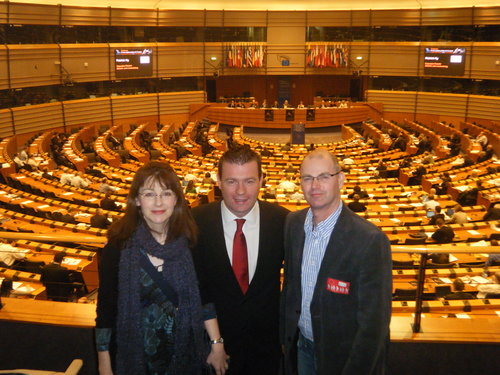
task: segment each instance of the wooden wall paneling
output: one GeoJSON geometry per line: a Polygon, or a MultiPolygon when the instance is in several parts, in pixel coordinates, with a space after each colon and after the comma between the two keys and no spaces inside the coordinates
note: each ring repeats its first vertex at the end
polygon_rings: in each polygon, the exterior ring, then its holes
{"type": "Polygon", "coordinates": [[[47,25],[59,25],[59,6],[57,5],[31,4],[10,2],[9,9],[9,24],[24,24],[47,25]]]}
{"type": "Polygon", "coordinates": [[[445,115],[465,118],[467,107],[467,95],[462,95],[458,94],[452,95],[438,93],[420,92],[419,91],[418,96],[416,112],[419,113],[424,113],[437,114],[441,116],[445,115]]]}
{"type": "MultiPolygon", "coordinates": [[[[189,104],[202,103],[206,101],[205,94],[203,91],[190,91],[188,92],[164,93],[158,94],[160,111],[161,116],[173,114],[183,114],[181,113],[189,114],[189,104]]],[[[162,119],[163,122],[163,116],[162,119]]]]}
{"type": "MultiPolygon", "coordinates": [[[[418,49],[420,48],[418,42],[393,42],[389,43],[381,42],[372,42],[371,46],[369,59],[370,75],[406,76],[417,76],[419,62],[418,49]]],[[[355,56],[351,56],[352,61],[357,62],[355,56]]]]}
{"type": "Polygon", "coordinates": [[[500,6],[495,7],[474,7],[474,24],[479,25],[498,25],[500,17],[500,6]]]}
{"type": "Polygon", "coordinates": [[[204,20],[205,16],[203,10],[159,10],[159,26],[164,26],[177,27],[188,26],[199,27],[204,26],[204,20]]]}
{"type": "Polygon", "coordinates": [[[267,49],[267,73],[273,75],[300,75],[304,74],[304,60],[305,50],[303,44],[268,44],[267,49]],[[281,65],[283,60],[289,60],[289,65],[285,66],[281,65]]]}
{"type": "Polygon", "coordinates": [[[417,93],[413,91],[396,91],[374,90],[366,90],[367,100],[370,102],[380,102],[384,103],[384,111],[395,112],[408,112],[413,113],[415,110],[415,100],[417,93]]]}
{"type": "Polygon", "coordinates": [[[224,10],[205,10],[204,13],[204,23],[206,27],[220,27],[225,25],[225,22],[227,15],[228,12],[224,10]]]}
{"type": "Polygon", "coordinates": [[[349,27],[351,24],[351,10],[341,10],[337,11],[307,11],[307,26],[321,26],[326,27],[330,26],[341,27],[349,27]]]}
{"type": "Polygon", "coordinates": [[[1,2],[0,5],[0,24],[4,24],[7,23],[8,19],[7,11],[8,9],[8,4],[5,2],[1,2]]]}
{"type": "Polygon", "coordinates": [[[352,26],[370,26],[370,17],[371,10],[353,10],[351,15],[352,19],[352,26]]]}
{"type": "Polygon", "coordinates": [[[13,130],[12,119],[11,113],[9,109],[0,109],[0,138],[4,138],[8,136],[10,136],[14,134],[13,130]]]}
{"type": "Polygon", "coordinates": [[[298,27],[296,26],[305,27],[306,25],[306,21],[305,12],[301,11],[268,11],[268,27],[298,27]]]}
{"type": "Polygon", "coordinates": [[[204,58],[203,51],[203,43],[158,43],[158,49],[159,57],[158,62],[159,66],[158,68],[160,77],[185,76],[199,76],[203,75],[204,58]]]}
{"type": "MultiPolygon", "coordinates": [[[[361,70],[363,73],[361,74],[370,74],[370,42],[340,42],[344,46],[348,46],[349,48],[348,55],[349,63],[347,68],[343,68],[335,69],[340,74],[351,74],[351,71],[357,71],[361,70]],[[363,60],[357,60],[356,57],[361,56],[363,60]]],[[[312,68],[308,68],[308,70],[312,68]]]]}
{"type": "Polygon", "coordinates": [[[109,14],[109,8],[87,7],[72,6],[64,5],[61,12],[61,25],[68,25],[99,26],[109,26],[110,21],[109,14]]]}
{"type": "Polygon", "coordinates": [[[115,49],[124,48],[122,49],[143,48],[153,48],[153,71],[151,77],[143,77],[146,78],[152,78],[157,77],[157,68],[156,64],[157,60],[156,56],[159,52],[158,53],[157,43],[109,43],[109,54],[111,74],[111,79],[113,80],[117,79],[116,77],[114,63],[114,57],[115,49]]]}
{"type": "Polygon", "coordinates": [[[393,10],[373,10],[371,22],[372,26],[419,26],[420,22],[420,9],[395,9],[393,10]]]}
{"type": "Polygon", "coordinates": [[[135,9],[115,8],[111,8],[111,26],[142,26],[146,27],[157,26],[157,13],[156,9],[135,9]]]}
{"type": "Polygon", "coordinates": [[[56,64],[60,61],[58,46],[54,44],[36,45],[25,44],[21,45],[8,45],[9,50],[11,79],[11,85],[14,88],[60,84],[61,82],[60,65],[56,64]]]}
{"type": "Polygon", "coordinates": [[[470,25],[472,20],[472,16],[473,6],[468,8],[444,8],[440,9],[432,8],[426,8],[422,9],[422,26],[429,26],[436,25],[434,26],[453,25],[470,25]]]}
{"type": "Polygon", "coordinates": [[[112,56],[110,57],[109,48],[107,44],[61,44],[61,58],[63,66],[70,74],[73,81],[77,82],[100,81],[105,81],[109,80],[110,72],[110,58],[111,58],[111,69],[114,69],[114,50],[111,51],[112,56]]]}
{"type": "Polygon", "coordinates": [[[50,103],[37,105],[12,108],[16,134],[21,134],[33,132],[37,132],[57,127],[60,127],[64,125],[63,120],[62,107],[60,102],[50,103]]]}
{"type": "Polygon", "coordinates": [[[142,116],[158,116],[158,109],[157,94],[143,94],[139,95],[117,96],[111,97],[113,112],[113,119],[130,118],[138,118],[142,116]]]}
{"type": "Polygon", "coordinates": [[[470,95],[469,99],[468,118],[476,118],[487,119],[496,121],[500,121],[500,97],[492,97],[470,95]]]}
{"type": "Polygon", "coordinates": [[[205,43],[205,50],[204,61],[205,75],[209,77],[212,76],[216,72],[222,74],[225,67],[225,50],[222,43],[205,43]],[[218,60],[213,61],[210,57],[214,57],[218,60]]]}
{"type": "Polygon", "coordinates": [[[471,64],[470,65],[471,76],[477,79],[487,79],[500,80],[500,42],[485,42],[481,43],[473,43],[473,51],[472,60],[469,60],[471,64]]]}
{"type": "Polygon", "coordinates": [[[9,88],[9,78],[8,61],[7,50],[6,46],[2,45],[0,45],[0,90],[9,88]]]}
{"type": "MultiPolygon", "coordinates": [[[[302,101],[306,106],[313,103],[313,98],[315,93],[316,85],[316,77],[306,76],[293,76],[292,79],[292,88],[290,100],[291,105],[295,107],[302,101]]],[[[321,77],[326,80],[325,76],[321,77]]]]}
{"type": "Polygon", "coordinates": [[[238,76],[220,77],[216,82],[216,92],[217,98],[222,96],[229,97],[243,97],[245,92],[247,92],[257,100],[261,104],[266,95],[266,76],[243,75],[238,76]]]}
{"type": "Polygon", "coordinates": [[[111,121],[110,97],[102,97],[100,98],[63,101],[66,126],[72,126],[80,124],[84,124],[102,122],[111,121]]]}
{"type": "MultiPolygon", "coordinates": [[[[242,11],[232,10],[230,11],[224,11],[224,21],[223,25],[233,27],[263,27],[267,26],[267,11],[242,11]]],[[[207,11],[207,22],[209,18],[208,16],[209,11],[207,11]]]]}

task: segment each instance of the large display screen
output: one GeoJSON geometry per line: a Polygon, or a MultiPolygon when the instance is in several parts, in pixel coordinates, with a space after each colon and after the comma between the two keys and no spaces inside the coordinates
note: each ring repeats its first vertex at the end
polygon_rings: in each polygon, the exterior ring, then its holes
{"type": "Polygon", "coordinates": [[[152,62],[153,60],[153,52],[152,48],[146,48],[140,49],[115,49],[115,72],[116,78],[125,78],[148,77],[152,76],[153,70],[152,62]]]}
{"type": "Polygon", "coordinates": [[[461,76],[464,74],[465,64],[466,48],[462,47],[426,47],[424,53],[424,74],[429,75],[461,76]]]}

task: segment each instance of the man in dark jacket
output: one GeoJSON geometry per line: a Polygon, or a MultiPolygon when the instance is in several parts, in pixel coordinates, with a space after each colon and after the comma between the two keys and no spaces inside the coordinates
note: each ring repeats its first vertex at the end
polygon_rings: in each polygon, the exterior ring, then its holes
{"type": "Polygon", "coordinates": [[[342,202],[340,196],[345,177],[339,166],[337,159],[326,150],[317,149],[304,158],[301,168],[301,186],[310,208],[288,214],[285,230],[285,270],[281,306],[280,332],[285,358],[285,374],[306,374],[329,375],[369,375],[385,373],[392,299],[392,264],[389,240],[378,228],[351,211],[342,202]]]}
{"type": "Polygon", "coordinates": [[[439,218],[436,220],[436,224],[439,228],[433,233],[431,237],[438,243],[448,243],[452,242],[455,235],[453,230],[451,227],[444,225],[445,223],[443,219],[439,218]]]}

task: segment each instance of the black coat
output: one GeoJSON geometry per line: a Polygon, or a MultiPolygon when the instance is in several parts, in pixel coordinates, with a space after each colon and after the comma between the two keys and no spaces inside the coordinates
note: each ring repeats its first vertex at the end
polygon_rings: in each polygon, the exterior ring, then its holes
{"type": "MultiPolygon", "coordinates": [[[[319,272],[310,308],[315,347],[315,353],[318,375],[358,375],[383,374],[385,370],[392,302],[392,264],[389,240],[378,228],[343,206],[342,210],[331,236],[319,272]],[[327,286],[336,282],[345,282],[349,285],[347,293],[330,291],[327,286]]],[[[285,375],[293,374],[296,370],[296,352],[298,332],[298,323],[301,312],[301,268],[305,237],[304,226],[307,209],[289,214],[287,220],[285,234],[285,280],[281,300],[280,333],[285,352],[285,375]]]]}

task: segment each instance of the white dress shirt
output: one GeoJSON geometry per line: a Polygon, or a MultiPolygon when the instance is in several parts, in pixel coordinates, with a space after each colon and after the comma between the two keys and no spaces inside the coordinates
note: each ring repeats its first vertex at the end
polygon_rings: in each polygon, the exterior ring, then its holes
{"type": "MultiPolygon", "coordinates": [[[[260,223],[260,211],[258,202],[256,202],[254,206],[247,215],[240,217],[246,220],[243,226],[242,230],[245,236],[247,246],[249,281],[250,283],[255,273],[257,264],[259,247],[260,223]]],[[[224,202],[221,203],[221,212],[227,253],[232,266],[233,241],[237,226],[235,220],[240,218],[236,216],[227,208],[224,202]]]]}

